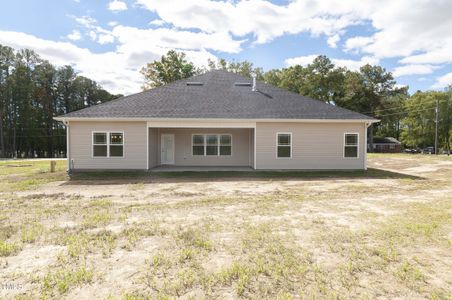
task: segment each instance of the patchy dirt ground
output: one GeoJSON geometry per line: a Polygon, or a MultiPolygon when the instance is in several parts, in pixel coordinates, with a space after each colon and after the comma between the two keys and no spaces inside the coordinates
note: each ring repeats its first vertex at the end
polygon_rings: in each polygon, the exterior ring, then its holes
{"type": "Polygon", "coordinates": [[[0,298],[134,299],[263,298],[309,298],[452,299],[452,158],[417,155],[370,155],[369,167],[391,171],[391,176],[350,178],[342,176],[327,178],[258,178],[254,177],[201,179],[175,178],[137,181],[124,179],[66,181],[63,172],[64,164],[56,175],[45,175],[44,164],[35,169],[15,168],[0,164],[0,188],[0,298]],[[29,181],[22,182],[24,173],[29,181]]]}

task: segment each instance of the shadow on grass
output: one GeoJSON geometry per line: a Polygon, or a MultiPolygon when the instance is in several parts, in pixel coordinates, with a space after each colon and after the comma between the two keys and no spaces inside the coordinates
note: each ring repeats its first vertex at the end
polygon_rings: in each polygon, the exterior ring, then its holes
{"type": "Polygon", "coordinates": [[[122,184],[126,183],[179,182],[222,181],[228,180],[233,181],[237,180],[244,181],[248,180],[256,181],[261,180],[265,181],[270,180],[314,180],[325,179],[344,180],[357,178],[360,179],[411,179],[422,180],[425,178],[416,176],[379,169],[369,168],[368,170],[336,171],[238,171],[190,171],[168,172],[157,172],[155,173],[135,171],[137,172],[128,171],[120,172],[116,171],[112,172],[107,171],[97,172],[78,172],[71,175],[70,180],[63,184],[69,185],[86,184],[122,184]]]}

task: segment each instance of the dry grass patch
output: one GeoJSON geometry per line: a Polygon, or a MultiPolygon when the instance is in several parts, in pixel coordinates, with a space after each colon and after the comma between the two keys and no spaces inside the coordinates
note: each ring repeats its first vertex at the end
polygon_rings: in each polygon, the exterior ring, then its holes
{"type": "Polygon", "coordinates": [[[4,241],[0,241],[0,257],[4,257],[8,256],[13,255],[19,252],[20,248],[17,244],[4,241]]]}
{"type": "Polygon", "coordinates": [[[367,176],[365,172],[320,174],[314,173],[312,178],[306,173],[277,174],[267,173],[260,177],[255,173],[236,178],[231,174],[214,173],[215,179],[193,173],[193,178],[180,178],[181,174],[148,180],[145,173],[129,178],[127,174],[115,174],[115,181],[90,175],[90,181],[75,181],[47,185],[43,182],[65,179],[64,173],[47,174],[45,168],[49,162],[13,162],[19,166],[6,167],[4,161],[0,163],[0,253],[0,281],[23,284],[23,291],[0,291],[0,298],[55,299],[76,297],[98,299],[250,299],[330,299],[417,298],[452,299],[452,262],[451,257],[452,231],[452,167],[448,158],[424,156],[401,156],[370,155],[369,165],[387,170],[383,172],[372,170],[367,176]]]}

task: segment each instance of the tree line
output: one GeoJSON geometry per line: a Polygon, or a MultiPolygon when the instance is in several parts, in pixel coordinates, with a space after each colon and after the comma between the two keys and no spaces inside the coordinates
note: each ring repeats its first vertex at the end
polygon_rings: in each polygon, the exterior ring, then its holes
{"type": "MultiPolygon", "coordinates": [[[[284,89],[372,116],[382,121],[369,128],[368,135],[371,142],[373,136],[385,137],[390,136],[398,139],[408,148],[422,148],[434,145],[436,120],[435,109],[438,102],[438,124],[439,148],[450,149],[452,134],[450,126],[452,109],[452,84],[443,91],[418,91],[410,96],[407,87],[399,87],[390,72],[379,66],[366,65],[355,71],[336,66],[325,56],[320,56],[306,66],[297,65],[285,68],[269,70],[265,72],[248,61],[230,62],[223,59],[216,61],[209,60],[206,67],[198,67],[186,59],[185,54],[170,50],[167,54],[145,66],[141,71],[144,78],[143,90],[153,88],[214,69],[223,69],[250,77],[255,74],[257,79],[284,89]]],[[[109,93],[93,80],[79,75],[71,66],[56,67],[31,50],[25,49],[17,51],[9,47],[0,45],[0,157],[53,157],[64,156],[66,149],[66,131],[64,125],[53,120],[53,117],[120,97],[109,93]]]]}
{"type": "Polygon", "coordinates": [[[0,45],[0,157],[64,157],[66,150],[66,129],[62,123],[54,121],[53,117],[103,102],[114,99],[120,96],[111,94],[98,85],[94,80],[78,75],[71,66],[56,67],[31,50],[25,49],[17,51],[9,47],[0,45]]]}
{"type": "Polygon", "coordinates": [[[214,69],[221,69],[237,73],[250,78],[254,73],[257,79],[278,87],[335,105],[350,109],[381,120],[369,128],[368,134],[370,147],[369,152],[373,149],[372,145],[373,137],[394,137],[402,142],[405,147],[414,148],[422,148],[434,145],[435,136],[436,114],[435,110],[438,102],[438,148],[450,150],[450,145],[452,141],[452,130],[450,126],[452,110],[452,84],[443,91],[417,91],[413,95],[409,95],[407,86],[399,86],[391,73],[380,66],[364,65],[357,71],[348,70],[347,68],[335,66],[330,59],[325,56],[319,56],[306,66],[297,65],[286,68],[274,69],[264,72],[262,68],[254,67],[252,63],[247,61],[237,62],[229,62],[223,59],[216,61],[209,60],[206,67],[199,68],[186,59],[185,54],[171,50],[160,59],[147,64],[141,71],[145,79],[144,89],[152,88],[214,69]]]}

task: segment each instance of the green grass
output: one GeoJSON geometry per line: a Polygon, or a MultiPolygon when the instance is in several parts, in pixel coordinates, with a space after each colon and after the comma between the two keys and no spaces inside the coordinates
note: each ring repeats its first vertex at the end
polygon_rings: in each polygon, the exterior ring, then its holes
{"type": "Polygon", "coordinates": [[[69,234],[63,232],[58,239],[62,239],[61,243],[67,247],[67,253],[69,257],[75,260],[79,260],[84,259],[87,255],[97,253],[102,253],[103,257],[109,257],[116,245],[117,236],[109,231],[104,230],[97,233],[92,233],[80,232],[69,234]]]}
{"type": "Polygon", "coordinates": [[[189,228],[185,229],[183,228],[179,228],[175,236],[175,240],[186,246],[198,248],[199,249],[208,250],[208,251],[212,249],[212,245],[208,238],[206,233],[204,231],[193,229],[195,228],[189,228]]]}
{"type": "Polygon", "coordinates": [[[56,172],[52,173],[50,171],[50,160],[23,161],[19,160],[8,160],[6,161],[0,161],[0,191],[6,192],[19,191],[34,189],[43,184],[54,181],[65,180],[67,179],[66,171],[67,165],[65,160],[56,160],[56,172]]]}
{"type": "Polygon", "coordinates": [[[452,160],[452,156],[442,155],[443,154],[437,155],[432,155],[417,153],[419,154],[399,153],[368,153],[367,155],[369,159],[378,158],[391,158],[393,159],[404,158],[422,160],[452,160]]]}
{"type": "Polygon", "coordinates": [[[82,225],[85,228],[95,228],[103,226],[105,226],[110,222],[112,218],[111,214],[108,211],[105,210],[101,211],[91,211],[87,213],[83,216],[83,220],[82,225]]]}
{"type": "MultiPolygon", "coordinates": [[[[160,178],[183,178],[187,179],[194,178],[204,179],[227,178],[261,178],[268,179],[273,178],[277,179],[296,178],[314,179],[321,178],[410,178],[414,179],[418,177],[377,169],[368,168],[368,170],[332,171],[292,171],[288,170],[280,171],[197,171],[171,172],[160,172],[152,173],[141,171],[127,171],[117,172],[113,171],[89,172],[77,172],[71,175],[71,182],[75,183],[81,180],[127,180],[134,184],[129,187],[130,191],[143,189],[143,184],[160,178]]],[[[34,189],[43,184],[54,181],[65,180],[68,178],[65,172],[67,166],[66,161],[62,160],[57,161],[55,173],[50,173],[50,160],[24,161],[16,160],[18,161],[0,161],[0,187],[4,191],[17,191],[34,189]]],[[[383,154],[370,154],[370,156],[379,157],[383,154]]],[[[405,154],[397,154],[405,157],[405,154]]]]}
{"type": "Polygon", "coordinates": [[[14,243],[4,242],[6,241],[0,241],[0,257],[5,257],[10,256],[17,253],[20,250],[19,246],[14,243]]]}
{"type": "Polygon", "coordinates": [[[112,172],[78,173],[67,184],[63,195],[61,187],[26,193],[14,193],[20,190],[34,188],[45,182],[65,177],[62,163],[60,173],[46,173],[47,162],[23,162],[25,166],[0,166],[1,187],[7,187],[6,193],[0,192],[0,267],[4,279],[13,282],[19,278],[24,282],[23,298],[61,299],[73,296],[81,290],[89,297],[108,299],[222,299],[331,299],[414,298],[451,299],[451,286],[448,278],[451,222],[450,174],[445,165],[442,169],[448,176],[433,174],[422,179],[398,174],[397,170],[436,163],[429,156],[378,155],[370,156],[384,168],[395,170],[394,173],[373,169],[367,171],[279,172],[268,171],[248,172],[191,172],[157,173],[135,172],[118,173],[112,172]],[[113,186],[111,196],[88,196],[91,190],[96,194],[113,186]],[[121,281],[111,277],[112,270],[121,274],[121,281]],[[37,263],[45,260],[46,266],[35,271],[37,263]],[[290,182],[292,178],[305,178],[305,182],[290,182]],[[21,261],[21,270],[17,269],[15,261],[21,261]],[[114,195],[118,187],[125,193],[114,195]],[[228,179],[210,183],[211,179],[228,179]],[[389,180],[367,180],[384,178],[389,180]]]}
{"type": "Polygon", "coordinates": [[[84,266],[80,267],[77,267],[73,269],[65,267],[53,272],[48,273],[44,278],[42,284],[43,290],[43,294],[46,295],[55,296],[59,294],[61,295],[67,293],[70,288],[81,285],[86,284],[93,282],[94,274],[93,270],[88,269],[84,266]]]}
{"type": "Polygon", "coordinates": [[[30,222],[32,223],[25,224],[22,226],[21,231],[21,241],[24,243],[33,243],[37,241],[43,233],[44,229],[43,225],[37,222],[30,222]]]}

